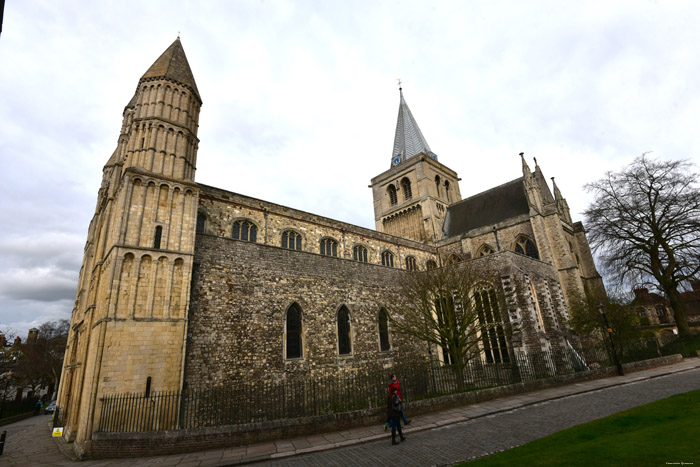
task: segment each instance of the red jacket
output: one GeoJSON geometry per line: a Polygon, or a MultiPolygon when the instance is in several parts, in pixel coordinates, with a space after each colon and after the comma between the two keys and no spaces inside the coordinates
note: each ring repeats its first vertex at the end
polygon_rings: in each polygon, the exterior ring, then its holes
{"type": "Polygon", "coordinates": [[[397,380],[394,382],[390,382],[388,386],[389,394],[390,396],[392,389],[392,387],[396,388],[397,395],[398,395],[401,400],[403,400],[400,390],[400,382],[401,381],[397,380]]]}

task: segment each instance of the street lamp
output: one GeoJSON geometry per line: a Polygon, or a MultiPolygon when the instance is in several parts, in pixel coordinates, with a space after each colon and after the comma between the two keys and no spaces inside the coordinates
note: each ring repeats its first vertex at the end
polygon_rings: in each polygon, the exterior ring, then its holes
{"type": "Polygon", "coordinates": [[[615,344],[613,337],[613,331],[608,322],[607,316],[605,310],[605,305],[601,303],[598,308],[603,317],[607,331],[609,336],[613,354],[614,359],[617,369],[619,375],[624,376],[623,369],[618,357],[615,344]]]}

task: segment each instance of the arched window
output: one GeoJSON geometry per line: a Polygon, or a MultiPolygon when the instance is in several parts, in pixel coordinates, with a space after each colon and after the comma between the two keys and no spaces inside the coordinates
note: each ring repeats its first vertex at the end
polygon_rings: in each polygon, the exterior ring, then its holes
{"type": "Polygon", "coordinates": [[[153,248],[156,249],[160,249],[161,247],[162,230],[162,226],[156,226],[155,231],[154,240],[154,244],[153,248]]]}
{"type": "Polygon", "coordinates": [[[363,246],[359,245],[355,245],[353,248],[353,259],[356,261],[367,263],[368,261],[368,256],[367,249],[363,246]]]}
{"type": "Polygon", "coordinates": [[[401,186],[404,193],[404,199],[407,200],[411,199],[412,197],[411,183],[409,179],[408,178],[404,178],[401,182],[401,186]]]}
{"type": "Polygon", "coordinates": [[[382,253],[382,265],[392,267],[394,267],[394,257],[393,253],[387,250],[382,253]]]}
{"type": "Polygon", "coordinates": [[[483,352],[488,363],[498,363],[509,362],[509,355],[501,316],[498,301],[495,293],[492,288],[477,290],[474,294],[474,298],[478,319],[482,326],[480,334],[483,347],[483,352]]]}
{"type": "Polygon", "coordinates": [[[489,245],[487,244],[483,244],[478,251],[477,256],[478,257],[489,255],[494,253],[494,252],[493,248],[489,245]]]}
{"type": "Polygon", "coordinates": [[[445,189],[446,197],[448,202],[451,202],[451,196],[449,180],[448,182],[446,179],[445,184],[445,189]]]}
{"type": "Polygon", "coordinates": [[[379,313],[378,318],[378,323],[380,346],[380,351],[386,351],[390,350],[390,346],[388,328],[388,314],[386,310],[382,308],[379,313]]]}
{"type": "Polygon", "coordinates": [[[406,265],[406,269],[410,271],[416,271],[417,269],[417,265],[415,257],[411,256],[407,256],[405,259],[406,265]]]}
{"type": "Polygon", "coordinates": [[[288,230],[284,232],[283,231],[281,244],[282,248],[290,249],[295,250],[302,250],[302,243],[301,234],[292,230],[288,230]]]}
{"type": "Polygon", "coordinates": [[[535,259],[539,259],[538,251],[535,245],[531,240],[523,236],[519,236],[516,240],[514,248],[514,252],[526,255],[535,259]]]}
{"type": "Polygon", "coordinates": [[[255,242],[257,241],[257,226],[251,222],[247,220],[238,220],[233,223],[232,230],[232,238],[246,241],[255,242]]]}
{"type": "Polygon", "coordinates": [[[331,238],[323,238],[320,242],[320,253],[321,255],[337,257],[337,252],[338,242],[331,238]]]}
{"type": "Polygon", "coordinates": [[[437,264],[436,262],[432,260],[428,260],[426,263],[426,269],[428,270],[432,270],[437,269],[437,264]]]}
{"type": "Polygon", "coordinates": [[[303,357],[302,346],[302,311],[298,304],[294,303],[289,308],[287,311],[286,320],[286,359],[299,358],[303,357]]]}
{"type": "Polygon", "coordinates": [[[462,258],[458,255],[453,253],[453,254],[450,255],[447,260],[447,264],[454,264],[458,263],[462,261],[462,258]]]}
{"type": "Polygon", "coordinates": [[[338,343],[338,350],[340,355],[347,355],[351,353],[351,341],[350,318],[348,309],[343,305],[338,312],[337,319],[338,343]]]}
{"type": "Polygon", "coordinates": [[[657,305],[655,308],[656,313],[660,323],[667,323],[670,321],[669,320],[666,313],[665,307],[662,305],[657,305]]]}
{"type": "Polygon", "coordinates": [[[437,174],[435,177],[435,182],[437,197],[440,197],[440,178],[437,174]]]}
{"type": "Polygon", "coordinates": [[[207,216],[203,213],[199,213],[197,216],[196,232],[199,233],[204,233],[205,231],[205,227],[207,216]]]}
{"type": "Polygon", "coordinates": [[[397,194],[395,186],[392,183],[387,189],[390,201],[390,205],[393,206],[397,205],[398,201],[397,194]]]}

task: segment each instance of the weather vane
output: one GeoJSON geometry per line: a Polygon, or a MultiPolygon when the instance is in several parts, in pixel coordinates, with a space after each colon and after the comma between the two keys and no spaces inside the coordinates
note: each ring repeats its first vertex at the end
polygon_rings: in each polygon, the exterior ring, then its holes
{"type": "Polygon", "coordinates": [[[401,88],[402,82],[400,78],[398,78],[396,79],[398,84],[399,88],[401,88]]]}

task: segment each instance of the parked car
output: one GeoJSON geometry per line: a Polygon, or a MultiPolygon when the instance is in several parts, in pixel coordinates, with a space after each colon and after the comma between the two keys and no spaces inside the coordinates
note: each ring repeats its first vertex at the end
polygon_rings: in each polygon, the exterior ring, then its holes
{"type": "Polygon", "coordinates": [[[56,408],[56,399],[49,404],[49,405],[45,407],[44,412],[44,414],[47,414],[54,413],[54,412],[56,408]]]}

